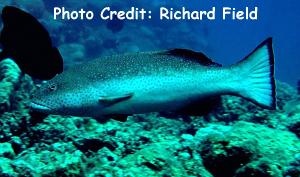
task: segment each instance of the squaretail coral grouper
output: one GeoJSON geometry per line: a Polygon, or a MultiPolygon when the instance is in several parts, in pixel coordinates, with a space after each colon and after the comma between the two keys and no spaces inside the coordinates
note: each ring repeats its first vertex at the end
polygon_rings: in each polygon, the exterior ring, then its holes
{"type": "Polygon", "coordinates": [[[184,49],[175,49],[163,51],[139,53],[121,55],[109,56],[93,60],[80,65],[76,65],[56,76],[43,85],[34,93],[31,105],[32,109],[38,111],[51,114],[70,115],[89,117],[94,117],[100,120],[105,120],[108,118],[114,118],[120,120],[125,120],[128,115],[151,112],[176,112],[182,110],[187,110],[190,106],[200,110],[199,103],[219,97],[222,95],[234,95],[242,97],[264,108],[275,109],[276,107],[274,71],[274,57],[272,45],[272,39],[268,38],[259,45],[247,56],[236,64],[228,67],[224,67],[214,62],[202,53],[184,49]]]}
{"type": "Polygon", "coordinates": [[[272,47],[272,39],[270,38],[263,42],[250,54],[238,63],[228,67],[223,67],[207,58],[204,54],[184,49],[176,49],[165,51],[129,54],[104,57],[79,65],[70,68],[43,85],[35,93],[31,105],[33,109],[47,113],[68,115],[102,117],[116,116],[120,118],[128,115],[140,113],[174,111],[185,108],[184,107],[208,98],[220,95],[237,95],[245,98],[260,106],[271,109],[275,109],[274,59],[272,47]]]}

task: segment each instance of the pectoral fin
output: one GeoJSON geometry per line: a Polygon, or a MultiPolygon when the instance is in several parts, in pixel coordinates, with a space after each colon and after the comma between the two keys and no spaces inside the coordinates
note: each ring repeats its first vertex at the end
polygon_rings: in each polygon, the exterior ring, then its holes
{"type": "Polygon", "coordinates": [[[110,106],[117,103],[128,100],[129,99],[133,96],[133,93],[129,93],[127,94],[115,96],[101,96],[99,99],[99,103],[104,104],[102,105],[110,106]]]}

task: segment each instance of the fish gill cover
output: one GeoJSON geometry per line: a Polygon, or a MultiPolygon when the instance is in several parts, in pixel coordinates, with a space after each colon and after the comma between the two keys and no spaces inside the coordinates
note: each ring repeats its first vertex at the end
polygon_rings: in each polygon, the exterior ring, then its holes
{"type": "MultiPolygon", "coordinates": [[[[281,1],[241,1],[197,0],[185,1],[157,0],[149,2],[143,1],[87,1],[5,0],[0,2],[1,11],[9,6],[24,12],[37,27],[22,20],[22,24],[7,25],[2,12],[1,27],[6,29],[1,33],[0,88],[0,176],[181,176],[228,177],[262,176],[271,177],[300,177],[300,140],[299,54],[299,1],[293,0],[288,3],[281,1]],[[127,103],[137,98],[143,92],[108,92],[108,90],[127,91],[131,87],[153,90],[159,88],[154,97],[142,97],[141,101],[172,99],[162,109],[171,111],[152,112],[141,114],[112,114],[104,116],[78,117],[67,115],[47,114],[31,110],[30,104],[42,90],[44,102],[39,107],[44,113],[49,102],[80,106],[72,110],[82,115],[90,115],[94,110],[84,110],[85,102],[97,100],[98,110],[114,107],[105,111],[120,110],[131,113],[127,103]],[[217,83],[231,87],[229,92],[199,99],[186,103],[181,95],[189,96],[199,91],[213,91],[217,83]],[[143,80],[136,85],[111,79],[120,77],[124,81],[124,77],[153,73],[168,76],[175,74],[175,78],[163,80],[143,80]],[[224,82],[208,82],[200,71],[212,71],[224,82]],[[168,88],[156,86],[168,82],[179,83],[168,88]],[[194,87],[193,83],[198,81],[200,75],[203,82],[194,87]],[[180,109],[172,110],[183,102],[185,106],[180,109]],[[42,37],[37,33],[45,28],[46,32],[42,37]],[[264,42],[253,50],[262,41],[268,37],[273,37],[264,42]],[[60,74],[62,65],[60,55],[62,56],[64,71],[60,74]],[[93,94],[98,96],[90,100],[86,98],[93,94]],[[228,66],[234,72],[224,72],[228,66]],[[22,35],[26,37],[17,38],[13,34],[22,35]],[[53,56],[52,48],[58,48],[53,56]],[[161,88],[165,89],[169,92],[161,92],[161,88]],[[29,33],[25,33],[24,29],[29,29],[29,33]],[[103,93],[115,93],[110,96],[103,93]],[[268,105],[262,107],[260,102],[268,105]],[[102,82],[94,82],[100,78],[102,82]],[[243,59],[239,64],[232,65],[243,59]],[[51,62],[46,65],[43,61],[51,62]],[[122,109],[117,109],[120,104],[122,109]]],[[[146,107],[140,106],[138,110],[144,111],[146,107]]],[[[66,111],[68,107],[61,106],[66,111]]]]}

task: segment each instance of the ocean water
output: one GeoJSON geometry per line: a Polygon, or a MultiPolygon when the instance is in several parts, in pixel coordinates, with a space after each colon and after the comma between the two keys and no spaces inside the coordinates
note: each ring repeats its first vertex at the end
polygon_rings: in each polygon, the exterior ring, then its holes
{"type": "Polygon", "coordinates": [[[240,97],[230,96],[223,96],[219,102],[214,102],[214,109],[200,115],[188,115],[176,113],[152,113],[132,115],[124,122],[111,119],[102,122],[90,117],[80,117],[45,114],[31,111],[29,105],[33,91],[39,88],[41,81],[22,74],[16,63],[9,59],[0,61],[0,176],[59,176],[141,177],[146,176],[175,177],[300,177],[300,91],[295,88],[300,77],[299,62],[300,36],[299,37],[300,19],[299,1],[293,0],[285,1],[230,0],[154,0],[150,2],[142,1],[107,1],[89,0],[85,1],[65,0],[59,1],[35,0],[31,1],[19,0],[5,0],[0,2],[0,8],[10,5],[23,9],[38,19],[48,30],[53,43],[61,52],[66,70],[76,64],[81,64],[100,57],[118,54],[165,50],[175,48],[183,48],[203,52],[215,62],[228,66],[244,58],[268,37],[272,37],[275,57],[275,70],[277,106],[276,110],[264,109],[240,97]],[[113,10],[126,10],[133,7],[151,10],[152,19],[129,21],[114,20],[110,21],[101,20],[97,17],[92,20],[76,20],[54,19],[53,7],[64,7],[68,10],[91,10],[97,16],[100,10],[109,5],[113,10]],[[190,10],[205,10],[217,7],[216,20],[198,20],[193,21],[181,20],[168,21],[159,19],[159,7],[178,9],[184,7],[190,10]],[[221,20],[221,9],[228,6],[243,10],[247,6],[251,9],[258,6],[258,20],[221,20]]]}
{"type": "MultiPolygon", "coordinates": [[[[268,37],[273,37],[276,63],[276,78],[296,86],[297,79],[299,81],[299,62],[297,52],[299,49],[299,16],[298,1],[292,0],[287,3],[283,3],[279,1],[274,2],[253,0],[249,1],[234,2],[228,0],[220,2],[215,0],[193,1],[171,1],[165,0],[148,3],[138,2],[96,2],[91,0],[80,3],[70,2],[45,2],[45,7],[50,13],[46,19],[50,26],[54,23],[51,15],[53,14],[52,10],[54,6],[64,6],[73,10],[83,8],[92,10],[96,13],[105,6],[112,6],[116,9],[128,9],[133,6],[148,9],[153,11],[153,19],[144,21],[124,21],[124,29],[119,32],[111,33],[104,29],[107,22],[97,19],[90,22],[84,21],[67,22],[62,19],[60,28],[53,31],[52,34],[67,36],[66,38],[72,38],[67,42],[80,43],[92,35],[98,42],[106,40],[112,43],[107,46],[113,48],[112,52],[119,53],[130,52],[130,50],[146,51],[167,49],[170,48],[186,48],[204,52],[212,59],[224,65],[230,65],[243,58],[251,51],[262,41],[268,37]],[[206,10],[214,6],[218,9],[216,13],[217,19],[212,21],[207,20],[199,21],[161,21],[158,17],[158,12],[160,6],[179,8],[183,6],[189,9],[200,10],[206,10]],[[244,20],[243,21],[225,20],[221,19],[221,8],[225,6],[239,8],[242,10],[247,6],[251,8],[257,6],[259,9],[258,20],[254,21],[244,20]],[[68,34],[64,34],[64,28],[72,28],[68,34]],[[93,30],[93,34],[81,31],[93,30]]],[[[104,52],[99,52],[94,54],[93,48],[85,47],[85,54],[87,58],[92,58],[97,55],[108,55],[104,52]]],[[[65,42],[55,38],[59,46],[65,42]]]]}

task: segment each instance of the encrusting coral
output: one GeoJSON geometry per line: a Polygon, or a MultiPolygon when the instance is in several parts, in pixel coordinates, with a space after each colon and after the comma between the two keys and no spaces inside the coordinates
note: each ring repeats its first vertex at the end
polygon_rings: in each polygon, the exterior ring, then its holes
{"type": "Polygon", "coordinates": [[[14,91],[17,86],[20,82],[21,72],[17,64],[11,59],[7,58],[8,59],[5,59],[0,62],[0,70],[1,74],[0,79],[0,112],[2,112],[10,107],[11,105],[10,101],[11,97],[14,93],[14,91]]]}

